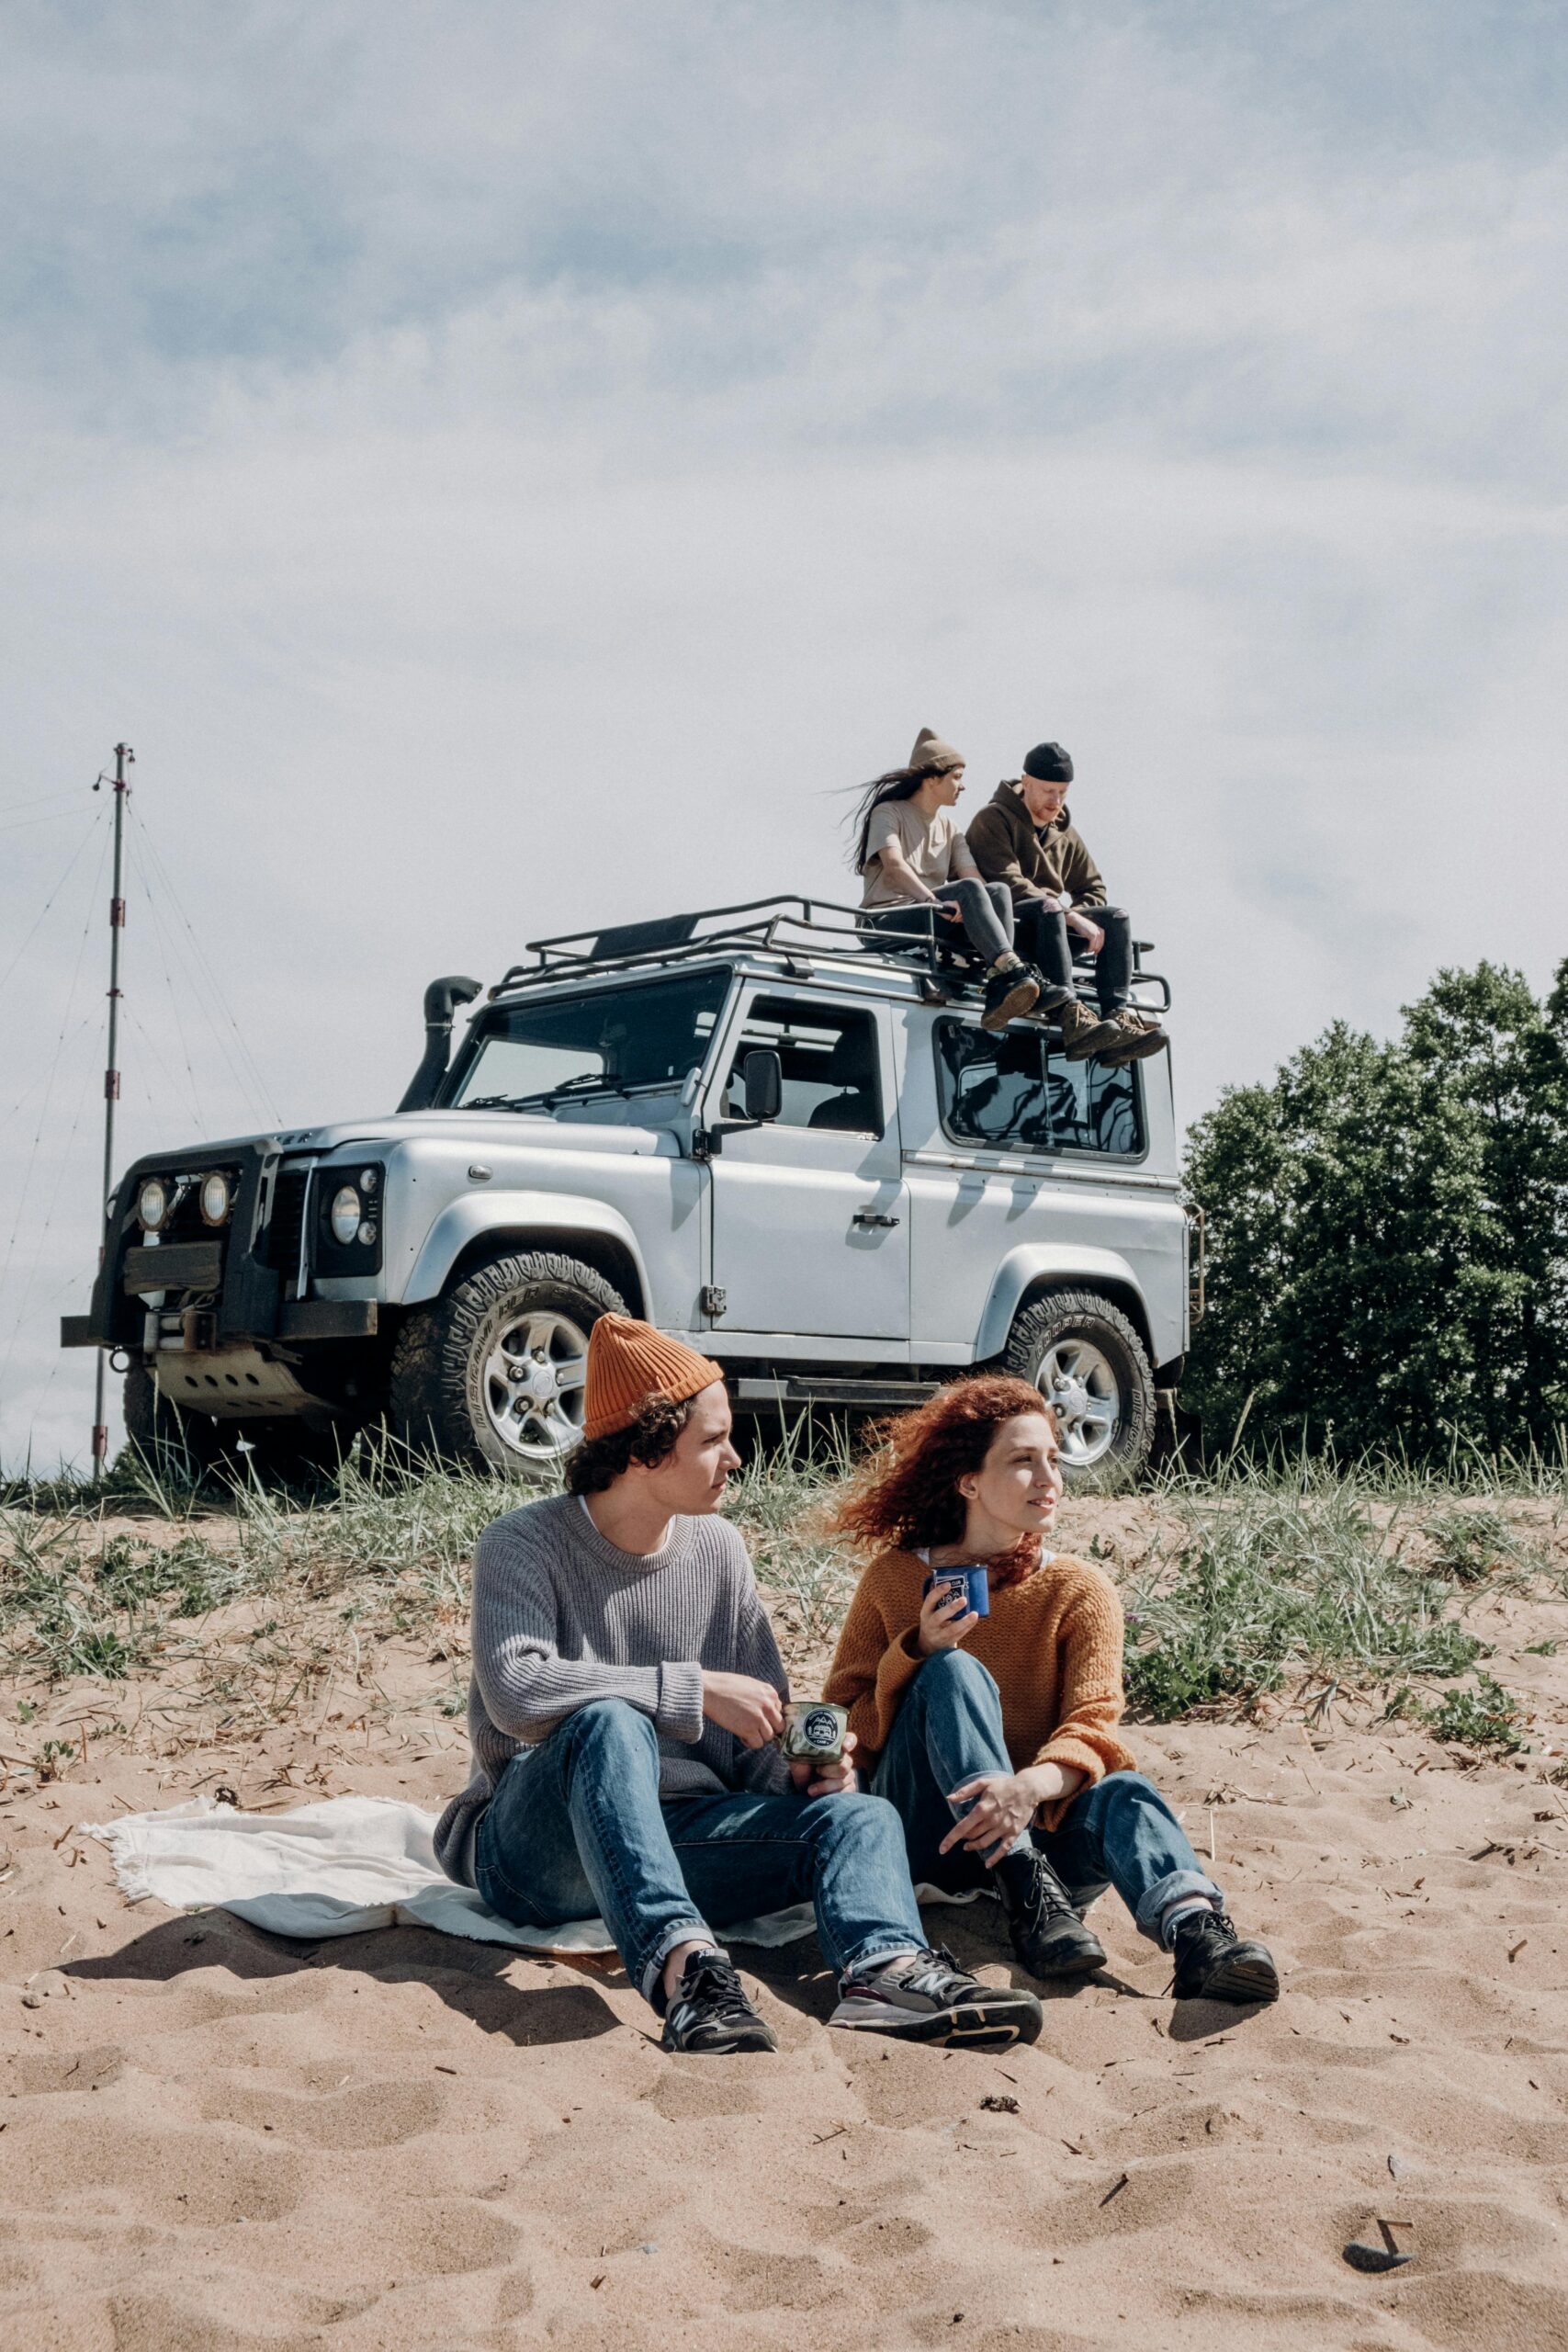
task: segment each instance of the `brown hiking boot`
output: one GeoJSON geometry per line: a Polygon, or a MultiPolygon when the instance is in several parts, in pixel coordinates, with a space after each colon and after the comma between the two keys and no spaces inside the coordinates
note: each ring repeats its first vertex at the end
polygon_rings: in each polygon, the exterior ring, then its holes
{"type": "Polygon", "coordinates": [[[1074,1062],[1089,1059],[1120,1041],[1122,1034],[1114,1021],[1100,1019],[1074,996],[1061,1010],[1059,1016],[1066,1058],[1074,1062]]]}
{"type": "Polygon", "coordinates": [[[1114,1041],[1099,1049],[1100,1060],[1109,1066],[1118,1067],[1150,1057],[1165,1047],[1169,1040],[1153,1015],[1123,1006],[1103,1025],[1116,1032],[1114,1041]]]}

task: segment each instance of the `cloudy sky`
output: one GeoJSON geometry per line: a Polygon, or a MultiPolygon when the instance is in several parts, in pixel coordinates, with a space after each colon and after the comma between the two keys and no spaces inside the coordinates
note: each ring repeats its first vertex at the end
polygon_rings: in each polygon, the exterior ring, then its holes
{"type": "Polygon", "coordinates": [[[1340,1015],[1384,1030],[1440,964],[1502,957],[1543,985],[1567,947],[1562,799],[1568,20],[1557,0],[990,5],[992,0],[586,0],[108,6],[17,1],[0,95],[4,662],[0,780],[0,1459],[84,1453],[91,1367],[53,1349],[58,1313],[85,1303],[96,1244],[107,799],[88,787],[122,736],[137,749],[123,1149],[389,1106],[419,1052],[419,990],[439,970],[495,974],[539,933],[790,887],[843,894],[840,789],[902,758],[923,722],[966,750],[975,800],[1046,734],[1074,752],[1077,820],[1176,983],[1179,1104],[1189,1118],[1340,1015]]]}

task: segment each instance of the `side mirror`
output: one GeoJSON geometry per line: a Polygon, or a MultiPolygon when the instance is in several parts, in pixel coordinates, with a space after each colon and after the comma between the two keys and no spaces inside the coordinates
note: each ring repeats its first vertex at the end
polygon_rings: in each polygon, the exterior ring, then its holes
{"type": "Polygon", "coordinates": [[[783,1082],[781,1057],[774,1049],[755,1049],[746,1054],[741,1069],[746,1119],[750,1122],[761,1123],[776,1119],[781,1113],[783,1082]]]}

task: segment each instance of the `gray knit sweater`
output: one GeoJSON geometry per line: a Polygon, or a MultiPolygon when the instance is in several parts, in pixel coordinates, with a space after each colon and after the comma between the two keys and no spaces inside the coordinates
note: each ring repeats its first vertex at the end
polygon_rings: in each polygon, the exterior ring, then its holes
{"type": "Polygon", "coordinates": [[[436,1857],[450,1878],[472,1885],[474,1835],[508,1761],[581,1705],[601,1698],[621,1698],[651,1717],[659,1736],[661,1796],[668,1799],[751,1788],[783,1792],[790,1781],[776,1745],[752,1751],[702,1714],[702,1669],[744,1673],[771,1683],[787,1698],[787,1680],[740,1536],[718,1517],[676,1518],[665,1550],[647,1556],[625,1553],[602,1537],[579,1498],[561,1495],[524,1506],[490,1524],[476,1547],[472,1599],[472,1676],[468,1713],[474,1777],[441,1816],[435,1834],[436,1857]]]}

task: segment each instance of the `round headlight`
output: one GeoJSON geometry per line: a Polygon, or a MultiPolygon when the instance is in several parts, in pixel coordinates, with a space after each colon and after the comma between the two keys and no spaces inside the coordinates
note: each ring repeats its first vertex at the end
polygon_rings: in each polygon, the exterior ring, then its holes
{"type": "Polygon", "coordinates": [[[168,1190],[161,1180],[152,1178],[143,1183],[138,1197],[138,1215],[144,1230],[158,1231],[168,1217],[170,1204],[168,1190]]]}
{"type": "Polygon", "coordinates": [[[216,1227],[223,1224],[229,1214],[231,1202],[231,1188],[226,1177],[218,1172],[205,1177],[201,1185],[199,1198],[201,1216],[208,1225],[216,1227]]]}
{"type": "Polygon", "coordinates": [[[340,1245],[348,1246],[355,1240],[362,1214],[361,1199],[357,1189],[352,1185],[344,1185],[337,1193],[333,1200],[329,1215],[329,1223],[333,1238],[340,1245]]]}

